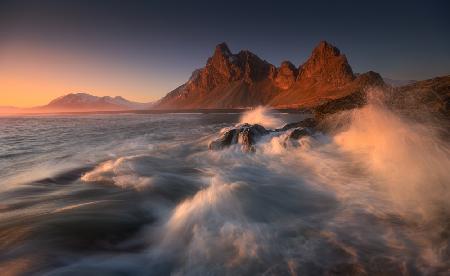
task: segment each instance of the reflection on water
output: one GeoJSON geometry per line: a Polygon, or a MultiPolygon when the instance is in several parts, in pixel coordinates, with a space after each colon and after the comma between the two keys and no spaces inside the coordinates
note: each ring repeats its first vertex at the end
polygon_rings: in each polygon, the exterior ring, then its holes
{"type": "Polygon", "coordinates": [[[450,252],[449,146],[437,136],[433,128],[409,121],[380,106],[370,105],[361,110],[346,113],[334,118],[332,123],[345,126],[332,134],[317,133],[312,136],[300,138],[299,145],[285,145],[279,137],[268,135],[257,144],[255,154],[244,154],[237,146],[220,151],[207,151],[207,144],[221,129],[240,122],[262,123],[269,127],[300,120],[300,114],[270,114],[262,108],[241,117],[236,114],[187,114],[52,116],[0,118],[0,266],[6,274],[34,273],[54,275],[123,275],[205,274],[252,275],[342,274],[349,275],[379,274],[386,275],[448,273],[450,252]]]}

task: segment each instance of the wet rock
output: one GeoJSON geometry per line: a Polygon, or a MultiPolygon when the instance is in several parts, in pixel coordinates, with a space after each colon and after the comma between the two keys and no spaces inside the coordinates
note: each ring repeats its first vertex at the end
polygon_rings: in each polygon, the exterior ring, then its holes
{"type": "Polygon", "coordinates": [[[284,127],[274,130],[278,132],[282,131],[286,131],[295,128],[312,128],[316,127],[317,123],[315,119],[313,118],[308,118],[298,122],[286,124],[284,127]]]}
{"type": "Polygon", "coordinates": [[[313,134],[313,130],[308,128],[300,127],[299,127],[286,131],[286,135],[282,136],[285,138],[282,141],[282,146],[286,148],[290,146],[296,147],[301,146],[301,143],[299,143],[299,139],[306,136],[310,136],[313,134]]]}
{"type": "Polygon", "coordinates": [[[242,147],[242,151],[247,152],[254,152],[255,150],[254,146],[259,139],[264,135],[271,133],[262,126],[257,124],[252,125],[248,124],[243,124],[237,126],[222,133],[221,137],[209,143],[209,150],[218,150],[230,146],[234,144],[240,144],[242,147]]]}
{"type": "Polygon", "coordinates": [[[314,109],[314,115],[316,120],[320,121],[327,117],[327,115],[337,113],[342,111],[349,110],[356,108],[360,108],[366,104],[366,100],[365,93],[359,91],[344,97],[334,100],[329,101],[315,108],[314,109]]]}
{"type": "Polygon", "coordinates": [[[212,150],[218,150],[231,145],[237,143],[237,133],[238,133],[237,129],[232,129],[225,131],[219,138],[209,143],[209,149],[212,150]]]}
{"type": "Polygon", "coordinates": [[[311,135],[311,131],[310,130],[306,128],[299,127],[294,129],[293,129],[291,133],[289,134],[288,139],[292,139],[297,140],[302,137],[305,136],[311,135]]]}
{"type": "Polygon", "coordinates": [[[291,145],[298,146],[299,144],[295,142],[302,137],[312,135],[315,131],[316,121],[312,118],[308,118],[299,122],[297,122],[288,124],[281,128],[273,130],[269,130],[258,124],[250,125],[252,124],[242,124],[224,131],[220,134],[220,137],[210,142],[208,146],[210,150],[220,150],[235,144],[240,144],[243,152],[255,152],[255,145],[262,136],[267,135],[271,133],[275,136],[283,135],[283,146],[291,145]]]}

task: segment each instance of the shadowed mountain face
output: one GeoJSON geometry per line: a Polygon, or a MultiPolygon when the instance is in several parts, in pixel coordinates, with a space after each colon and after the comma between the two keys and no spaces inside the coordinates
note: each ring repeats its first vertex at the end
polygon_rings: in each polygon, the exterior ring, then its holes
{"type": "Polygon", "coordinates": [[[188,82],[169,93],[159,101],[156,108],[233,108],[248,107],[260,105],[269,105],[277,107],[314,107],[330,100],[346,96],[361,91],[367,86],[385,85],[379,74],[371,72],[355,76],[345,56],[340,53],[339,49],[322,40],[313,51],[311,57],[302,65],[297,68],[289,61],[284,61],[278,68],[248,51],[241,51],[234,55],[225,43],[217,45],[213,56],[209,58],[205,67],[194,72],[188,82]]]}

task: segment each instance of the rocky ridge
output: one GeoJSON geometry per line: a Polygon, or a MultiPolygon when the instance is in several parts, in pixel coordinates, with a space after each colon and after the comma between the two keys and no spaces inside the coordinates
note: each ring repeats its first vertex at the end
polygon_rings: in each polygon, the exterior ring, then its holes
{"type": "Polygon", "coordinates": [[[233,54],[224,42],[216,46],[213,56],[208,59],[205,67],[195,71],[186,83],[169,93],[158,102],[155,107],[161,109],[230,108],[240,108],[264,105],[280,108],[296,108],[303,107],[308,108],[318,106],[329,101],[362,91],[369,86],[385,85],[379,73],[371,72],[358,75],[354,74],[351,67],[348,63],[346,56],[342,54],[340,50],[326,41],[322,41],[316,46],[308,60],[303,64],[297,67],[288,61],[284,61],[280,66],[276,67],[247,50],[233,54]]]}

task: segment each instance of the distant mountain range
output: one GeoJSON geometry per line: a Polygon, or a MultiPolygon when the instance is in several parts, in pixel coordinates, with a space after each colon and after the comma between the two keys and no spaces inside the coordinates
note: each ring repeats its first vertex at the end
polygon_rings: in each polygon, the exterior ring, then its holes
{"type": "Polygon", "coordinates": [[[345,56],[336,47],[325,41],[321,41],[314,49],[309,59],[299,67],[285,60],[280,66],[276,67],[247,50],[233,54],[225,43],[216,46],[213,56],[208,59],[205,67],[195,71],[186,83],[169,93],[154,106],[162,109],[169,108],[238,108],[265,105],[281,108],[312,107],[334,99],[343,97],[362,90],[368,86],[384,86],[385,84],[381,76],[377,73],[371,71],[363,74],[354,74],[345,56]]]}
{"type": "Polygon", "coordinates": [[[120,96],[112,97],[108,96],[100,97],[95,96],[85,93],[72,93],[53,100],[48,104],[39,108],[43,109],[56,110],[112,110],[110,111],[119,110],[132,110],[147,109],[151,107],[153,103],[141,103],[129,101],[124,98],[120,96]]]}
{"type": "Polygon", "coordinates": [[[51,101],[51,102],[44,106],[28,108],[0,107],[0,113],[46,113],[55,112],[53,113],[62,112],[82,112],[105,111],[113,111],[136,110],[148,109],[152,107],[153,103],[142,103],[130,101],[120,96],[113,97],[107,96],[101,97],[95,96],[85,93],[72,93],[60,97],[51,101]]]}

